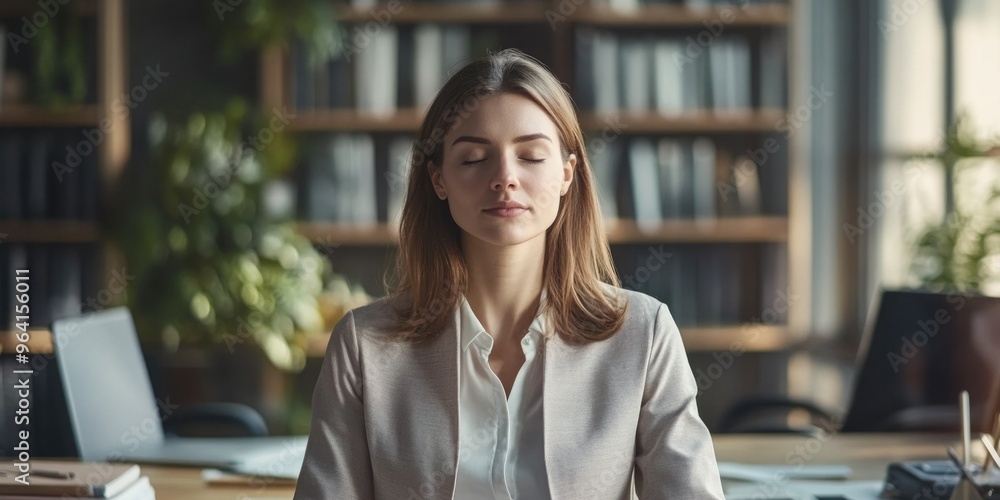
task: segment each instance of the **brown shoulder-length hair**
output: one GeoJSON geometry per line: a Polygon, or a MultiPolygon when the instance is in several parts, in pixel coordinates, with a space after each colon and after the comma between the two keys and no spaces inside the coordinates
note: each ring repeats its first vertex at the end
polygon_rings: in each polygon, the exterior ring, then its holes
{"type": "Polygon", "coordinates": [[[619,293],[609,293],[604,283],[620,286],[611,256],[582,134],[571,99],[557,79],[537,60],[517,50],[507,49],[478,58],[462,68],[447,81],[431,104],[413,145],[409,168],[409,180],[400,222],[395,283],[387,286],[398,320],[397,340],[421,341],[436,336],[451,319],[468,285],[468,274],[460,243],[460,229],[451,215],[447,201],[437,197],[430,178],[429,164],[442,165],[444,135],[490,96],[502,93],[515,93],[528,97],[545,110],[558,128],[564,162],[571,153],[577,157],[574,179],[560,203],[555,221],[547,231],[543,283],[545,289],[548,324],[567,342],[581,344],[607,339],[620,330],[628,304],[619,293]]]}

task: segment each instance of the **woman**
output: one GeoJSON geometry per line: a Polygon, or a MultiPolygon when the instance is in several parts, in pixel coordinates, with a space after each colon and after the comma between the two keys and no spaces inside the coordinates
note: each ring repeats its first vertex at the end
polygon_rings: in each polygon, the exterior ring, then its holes
{"type": "Polygon", "coordinates": [[[314,396],[312,427],[295,497],[303,499],[628,499],[633,476],[638,498],[723,499],[711,438],[698,415],[695,400],[697,390],[677,328],[666,306],[645,294],[620,289],[610,255],[580,128],[569,96],[542,64],[515,50],[505,50],[474,61],[451,77],[430,107],[415,143],[401,223],[396,285],[388,297],[352,311],[335,326],[314,396]]]}

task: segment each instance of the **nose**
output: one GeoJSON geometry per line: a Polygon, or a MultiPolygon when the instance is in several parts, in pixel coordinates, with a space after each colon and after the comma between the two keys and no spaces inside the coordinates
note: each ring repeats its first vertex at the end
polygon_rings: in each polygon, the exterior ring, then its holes
{"type": "Polygon", "coordinates": [[[498,165],[491,183],[491,188],[495,191],[503,191],[507,189],[516,189],[519,184],[515,169],[516,161],[507,154],[502,154],[499,158],[498,165]]]}

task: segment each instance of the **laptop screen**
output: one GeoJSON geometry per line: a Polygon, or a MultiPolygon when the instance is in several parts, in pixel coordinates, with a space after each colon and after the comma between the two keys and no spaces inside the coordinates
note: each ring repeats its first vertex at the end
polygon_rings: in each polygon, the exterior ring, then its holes
{"type": "Polygon", "coordinates": [[[884,291],[881,297],[874,325],[870,324],[866,333],[868,349],[859,356],[864,360],[856,380],[853,400],[843,426],[844,431],[917,430],[950,430],[959,428],[958,400],[960,392],[967,389],[970,394],[971,418],[974,431],[990,432],[993,424],[990,420],[998,407],[1000,395],[1000,298],[910,291],[884,291]]]}
{"type": "Polygon", "coordinates": [[[59,366],[67,401],[68,412],[81,458],[85,460],[102,460],[160,447],[164,439],[161,420],[132,319],[127,308],[121,307],[55,321],[52,330],[56,362],[59,366]]]}

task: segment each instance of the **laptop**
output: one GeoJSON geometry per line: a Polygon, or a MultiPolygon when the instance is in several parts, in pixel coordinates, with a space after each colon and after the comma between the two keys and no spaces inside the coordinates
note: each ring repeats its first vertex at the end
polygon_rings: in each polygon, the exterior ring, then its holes
{"type": "Polygon", "coordinates": [[[163,432],[161,409],[155,399],[130,312],[125,306],[54,321],[52,330],[56,362],[60,370],[70,420],[80,458],[84,460],[130,461],[139,463],[212,467],[265,477],[296,478],[301,467],[308,436],[232,438],[190,438],[168,437],[163,432]]]}
{"type": "Polygon", "coordinates": [[[874,299],[859,355],[852,401],[841,430],[852,432],[923,430],[953,431],[959,428],[958,400],[960,391],[967,390],[970,394],[972,427],[978,432],[990,432],[993,426],[992,417],[1000,407],[1000,298],[962,294],[950,294],[903,290],[885,290],[874,299]]]}

